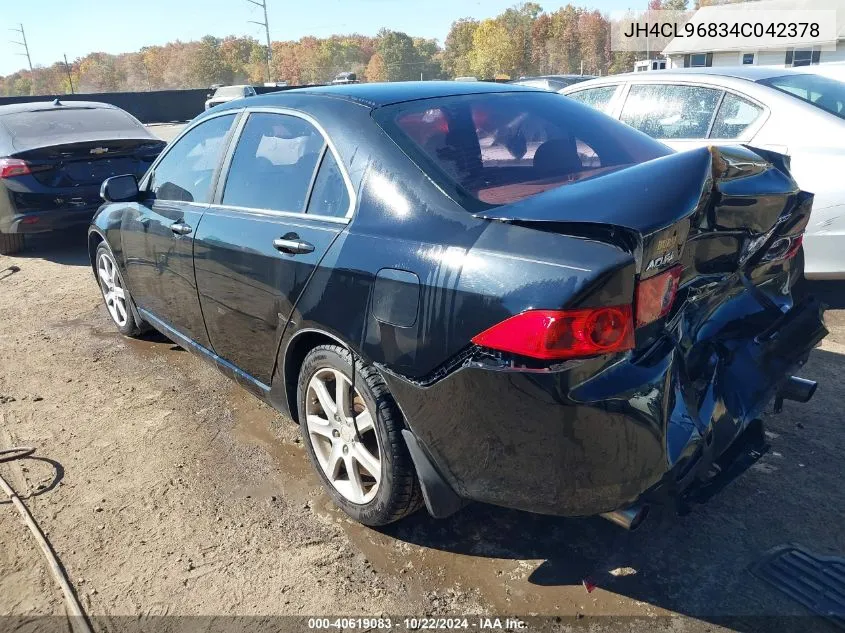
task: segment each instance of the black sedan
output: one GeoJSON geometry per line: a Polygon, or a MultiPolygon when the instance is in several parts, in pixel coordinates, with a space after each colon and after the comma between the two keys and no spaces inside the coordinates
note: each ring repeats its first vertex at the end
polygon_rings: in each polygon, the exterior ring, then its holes
{"type": "Polygon", "coordinates": [[[826,332],[818,302],[791,300],[795,258],[813,199],[795,185],[781,156],[738,147],[678,153],[590,108],[553,93],[496,84],[419,82],[297,89],[233,102],[200,116],[170,145],[139,184],[133,176],[111,178],[102,187],[105,201],[89,231],[90,260],[110,314],[121,333],[132,336],[151,326],[214,363],[248,390],[299,422],[310,459],[338,506],[369,526],[398,520],[425,503],[433,516],[446,516],[471,500],[556,515],[603,515],[631,528],[650,504],[701,501],[760,454],[763,434],[759,416],[772,397],[807,401],[816,385],[790,376],[826,332]]]}
{"type": "Polygon", "coordinates": [[[23,248],[24,234],[59,230],[75,225],[88,225],[100,204],[99,189],[104,179],[117,174],[134,174],[141,178],[165,144],[151,135],[141,123],[126,112],[112,105],[94,102],[72,101],[57,101],[0,105],[0,254],[13,254],[23,248]]]}

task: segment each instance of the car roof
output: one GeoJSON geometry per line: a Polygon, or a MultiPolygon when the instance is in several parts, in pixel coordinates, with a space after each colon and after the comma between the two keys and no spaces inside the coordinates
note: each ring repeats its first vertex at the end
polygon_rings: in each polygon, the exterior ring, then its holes
{"type": "Polygon", "coordinates": [[[55,100],[45,101],[36,101],[4,105],[0,105],[0,116],[24,112],[50,111],[64,109],[120,109],[110,104],[100,102],[68,100],[62,102],[60,97],[58,105],[55,100]]]}
{"type": "Polygon", "coordinates": [[[576,84],[579,89],[600,83],[607,83],[634,80],[690,80],[697,76],[724,77],[756,82],[774,77],[792,74],[800,74],[788,69],[747,65],[743,66],[709,67],[703,68],[689,68],[626,73],[602,77],[576,84]]]}
{"type": "Polygon", "coordinates": [[[481,81],[475,82],[440,81],[409,81],[321,86],[288,90],[281,92],[274,92],[252,98],[251,103],[284,104],[284,95],[303,94],[317,95],[348,100],[375,108],[396,103],[440,97],[490,93],[517,92],[545,92],[534,88],[517,85],[481,81]]]}
{"type": "Polygon", "coordinates": [[[595,78],[595,75],[568,74],[550,74],[548,75],[525,76],[511,81],[519,81],[537,79],[564,79],[581,78],[588,79],[595,78]]]}

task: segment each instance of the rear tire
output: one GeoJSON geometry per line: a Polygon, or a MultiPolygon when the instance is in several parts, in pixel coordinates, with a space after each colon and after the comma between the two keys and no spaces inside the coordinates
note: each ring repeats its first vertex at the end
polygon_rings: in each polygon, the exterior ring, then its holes
{"type": "Polygon", "coordinates": [[[24,234],[14,233],[9,234],[5,233],[0,233],[0,255],[12,255],[18,253],[24,249],[24,234]]]}
{"type": "Polygon", "coordinates": [[[403,426],[401,415],[382,378],[373,367],[355,358],[354,390],[352,386],[352,360],[349,350],[337,345],[322,345],[313,349],[306,357],[300,371],[297,393],[298,414],[305,446],[313,465],[336,505],[357,522],[370,526],[382,526],[399,520],[418,510],[424,501],[412,461],[401,433],[403,426]],[[349,405],[337,407],[337,400],[350,398],[355,422],[343,412],[349,410],[349,405]]]}
{"type": "Polygon", "coordinates": [[[112,253],[106,242],[101,242],[97,248],[95,256],[95,272],[108,313],[120,333],[129,337],[136,337],[145,331],[144,324],[136,321],[131,297],[123,281],[122,276],[112,253]]]}

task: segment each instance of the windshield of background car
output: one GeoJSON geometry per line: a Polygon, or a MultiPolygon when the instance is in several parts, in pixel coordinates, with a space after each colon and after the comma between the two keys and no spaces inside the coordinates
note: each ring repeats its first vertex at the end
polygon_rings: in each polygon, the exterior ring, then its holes
{"type": "Polygon", "coordinates": [[[810,74],[796,74],[775,77],[762,80],[758,82],[778,89],[839,117],[845,119],[845,83],[826,77],[810,74]]]}
{"type": "Polygon", "coordinates": [[[223,87],[217,89],[214,94],[214,97],[242,97],[245,95],[245,91],[244,87],[240,86],[229,86],[223,87]]]}
{"type": "Polygon", "coordinates": [[[438,184],[457,193],[465,207],[508,204],[554,188],[653,159],[673,152],[664,145],[588,107],[554,93],[527,92],[523,93],[487,93],[420,100],[381,108],[373,116],[405,152],[438,184]]]}

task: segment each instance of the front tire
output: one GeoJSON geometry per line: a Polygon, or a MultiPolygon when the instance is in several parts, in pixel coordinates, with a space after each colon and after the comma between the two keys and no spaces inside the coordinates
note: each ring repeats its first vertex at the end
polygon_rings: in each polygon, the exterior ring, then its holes
{"type": "Polygon", "coordinates": [[[0,233],[0,255],[13,255],[18,253],[24,249],[24,234],[14,233],[9,234],[5,233],[0,233]]]}
{"type": "Polygon", "coordinates": [[[107,310],[119,332],[126,336],[135,337],[143,332],[143,327],[136,321],[132,307],[131,298],[110,248],[105,242],[101,242],[96,250],[95,263],[97,278],[107,310]]]}
{"type": "Polygon", "coordinates": [[[323,345],[315,348],[306,356],[300,371],[297,393],[298,412],[304,443],[312,463],[336,505],[356,521],[369,526],[380,526],[397,521],[416,511],[422,504],[422,496],[411,459],[401,433],[403,427],[400,413],[377,370],[355,358],[354,389],[352,383],[352,360],[349,350],[337,345],[323,345]],[[350,405],[354,417],[349,415],[350,405]]]}

